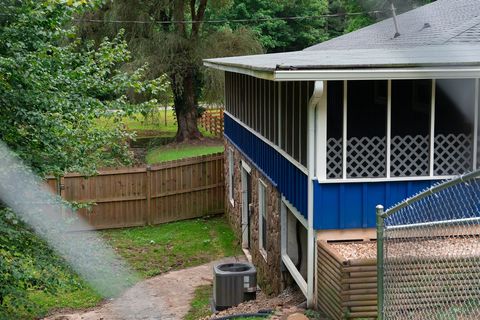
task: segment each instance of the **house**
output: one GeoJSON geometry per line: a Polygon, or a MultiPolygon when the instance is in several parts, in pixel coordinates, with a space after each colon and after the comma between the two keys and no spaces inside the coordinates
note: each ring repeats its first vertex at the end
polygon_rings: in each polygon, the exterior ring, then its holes
{"type": "Polygon", "coordinates": [[[398,30],[392,18],[351,33],[297,52],[212,59],[205,60],[205,66],[225,71],[225,143],[226,147],[227,215],[257,267],[260,282],[267,291],[278,292],[289,281],[295,281],[304,293],[310,306],[315,304],[316,247],[318,239],[331,240],[375,238],[375,206],[380,203],[389,206],[439,181],[479,167],[478,145],[480,56],[480,2],[476,0],[440,0],[397,16],[398,30]]]}

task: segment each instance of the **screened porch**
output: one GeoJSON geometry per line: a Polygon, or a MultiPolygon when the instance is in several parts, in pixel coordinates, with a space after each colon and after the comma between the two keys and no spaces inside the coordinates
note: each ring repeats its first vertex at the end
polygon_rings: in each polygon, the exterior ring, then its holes
{"type": "Polygon", "coordinates": [[[478,145],[478,125],[479,83],[478,79],[439,79],[435,80],[391,80],[327,81],[326,140],[326,179],[319,178],[319,182],[371,181],[428,179],[449,177],[473,170],[480,166],[477,155],[478,145]]]}

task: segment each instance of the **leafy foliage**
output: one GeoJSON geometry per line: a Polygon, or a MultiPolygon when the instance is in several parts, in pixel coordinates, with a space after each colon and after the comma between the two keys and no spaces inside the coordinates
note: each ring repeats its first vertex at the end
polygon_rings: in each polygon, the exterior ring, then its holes
{"type": "Polygon", "coordinates": [[[84,284],[46,244],[46,243],[37,237],[8,209],[0,209],[0,284],[0,319],[17,319],[24,315],[30,314],[37,307],[29,298],[28,292],[42,291],[48,294],[55,294],[66,289],[77,290],[84,288],[84,284]]]}
{"type": "Polygon", "coordinates": [[[328,19],[328,30],[331,38],[365,27],[377,21],[383,20],[392,16],[391,5],[393,3],[396,9],[397,15],[434,1],[430,0],[393,0],[389,1],[379,0],[330,0],[329,2],[330,13],[334,14],[357,13],[363,12],[366,14],[352,15],[347,15],[343,17],[333,17],[328,19]],[[379,12],[377,13],[369,13],[371,12],[379,12]]]}
{"type": "Polygon", "coordinates": [[[259,40],[263,47],[269,52],[275,52],[301,50],[306,47],[328,39],[328,35],[326,31],[326,18],[319,17],[328,13],[328,0],[322,0],[233,0],[233,3],[216,14],[211,12],[211,19],[235,20],[250,20],[252,21],[227,22],[223,28],[227,27],[233,30],[244,28],[250,29],[259,40]],[[271,19],[274,18],[283,18],[285,17],[309,17],[304,19],[271,19]]]}
{"type": "Polygon", "coordinates": [[[107,115],[122,115],[154,106],[155,100],[149,100],[135,105],[126,96],[127,91],[142,92],[149,99],[163,88],[160,78],[146,83],[142,79],[146,68],[142,68],[130,73],[119,71],[118,66],[130,60],[130,54],[121,34],[111,40],[105,39],[95,48],[93,42],[83,42],[75,36],[75,28],[64,28],[72,19],[73,15],[86,9],[96,7],[96,2],[78,1],[19,1],[10,0],[2,7],[7,16],[0,24],[0,120],[0,138],[29,165],[41,173],[61,173],[65,171],[92,171],[99,165],[125,164],[129,162],[126,140],[129,136],[120,125],[105,131],[94,125],[97,118],[107,115]]]}
{"type": "MultiPolygon", "coordinates": [[[[29,166],[38,174],[60,174],[66,171],[93,172],[98,166],[124,164],[130,161],[126,141],[129,137],[119,120],[107,129],[96,125],[96,120],[107,115],[116,118],[156,106],[154,97],[165,90],[166,83],[162,78],[144,82],[145,66],[129,72],[118,68],[129,61],[131,56],[121,33],[110,40],[104,38],[97,46],[92,42],[85,42],[78,38],[72,25],[73,17],[86,11],[98,8],[100,1],[75,0],[2,0],[0,7],[0,138],[29,166]],[[128,92],[142,93],[143,101],[133,102],[127,96],[128,92]]],[[[19,314],[27,313],[35,307],[29,298],[29,292],[38,290],[53,294],[67,287],[76,288],[83,286],[81,281],[56,254],[9,210],[0,204],[0,318],[18,318],[19,314]]]]}
{"type": "Polygon", "coordinates": [[[200,100],[219,101],[223,98],[222,90],[223,80],[214,71],[206,71],[202,65],[202,59],[221,56],[260,53],[262,49],[251,30],[246,28],[233,29],[224,27],[214,28],[202,23],[207,15],[229,7],[231,0],[195,0],[189,1],[143,0],[138,3],[126,0],[106,1],[105,6],[99,11],[85,13],[79,23],[84,38],[99,40],[99,35],[114,35],[123,27],[126,31],[126,37],[135,57],[133,61],[124,67],[137,66],[147,62],[152,66],[149,76],[167,75],[171,85],[171,93],[178,122],[177,141],[199,138],[200,134],[196,126],[197,108],[200,100]],[[156,21],[156,23],[108,23],[104,24],[92,23],[91,19],[122,21],[156,21]],[[195,20],[195,23],[181,22],[195,20]]]}

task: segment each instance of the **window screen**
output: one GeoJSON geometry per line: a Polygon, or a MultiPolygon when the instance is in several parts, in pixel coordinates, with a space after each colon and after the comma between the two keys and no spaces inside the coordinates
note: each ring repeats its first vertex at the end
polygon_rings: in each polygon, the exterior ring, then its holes
{"type": "Polygon", "coordinates": [[[459,79],[451,80],[436,80],[435,111],[435,129],[434,152],[434,171],[435,175],[455,175],[463,173],[472,169],[474,112],[475,102],[475,80],[469,80],[459,79]]]}
{"type": "Polygon", "coordinates": [[[352,178],[373,178],[386,176],[386,133],[387,111],[387,102],[388,98],[387,81],[348,81],[348,88],[347,145],[347,177],[352,178]]]}

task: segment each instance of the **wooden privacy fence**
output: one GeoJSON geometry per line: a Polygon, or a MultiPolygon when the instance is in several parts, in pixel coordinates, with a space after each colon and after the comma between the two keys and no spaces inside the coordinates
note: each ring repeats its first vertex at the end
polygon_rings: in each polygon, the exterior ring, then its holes
{"type": "Polygon", "coordinates": [[[198,120],[198,124],[207,131],[218,137],[222,137],[224,130],[224,109],[207,109],[202,115],[202,117],[198,120]]]}
{"type": "Polygon", "coordinates": [[[157,224],[220,213],[224,212],[224,175],[223,166],[224,158],[223,153],[167,162],[149,167],[100,170],[97,175],[88,178],[82,175],[73,173],[60,177],[58,182],[55,178],[48,179],[47,184],[53,189],[59,190],[60,194],[65,200],[83,203],[88,202],[94,203],[89,210],[81,208],[78,212],[94,229],[102,229],[139,226],[150,224],[157,224]]]}

